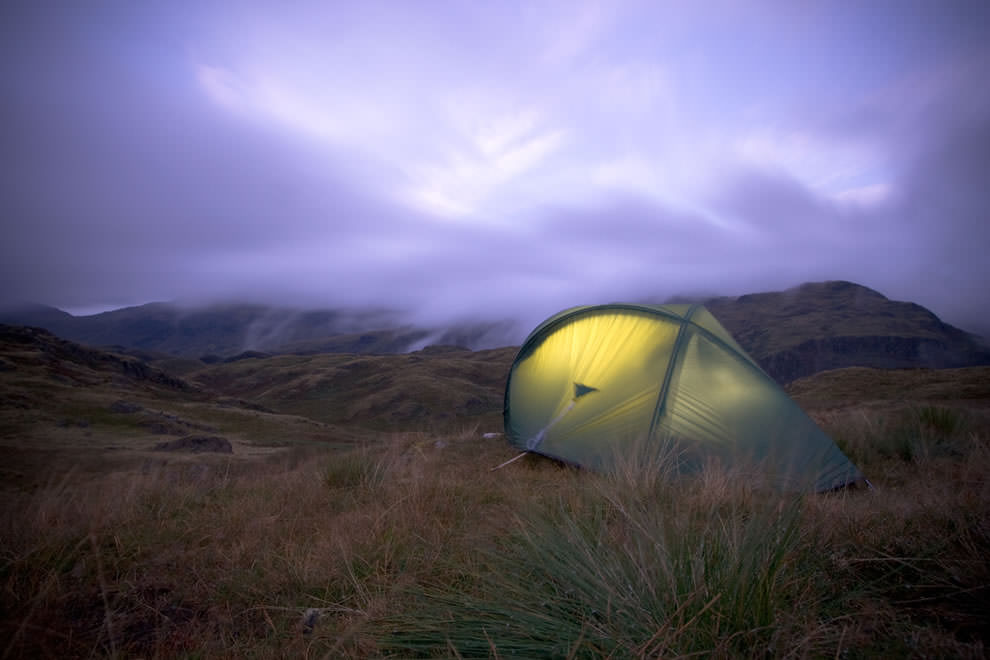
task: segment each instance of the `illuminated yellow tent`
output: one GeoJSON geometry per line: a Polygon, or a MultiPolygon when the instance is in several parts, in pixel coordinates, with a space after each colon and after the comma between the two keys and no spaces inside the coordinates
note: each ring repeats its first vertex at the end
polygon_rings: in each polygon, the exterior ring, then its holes
{"type": "Polygon", "coordinates": [[[755,465],[780,488],[821,491],[837,488],[862,479],[862,475],[836,445],[758,365],[703,306],[612,304],[571,308],[544,321],[527,338],[513,362],[506,387],[504,409],[505,434],[516,447],[593,469],[603,469],[617,456],[651,446],[661,447],[675,441],[687,467],[715,458],[726,464],[755,465]]]}

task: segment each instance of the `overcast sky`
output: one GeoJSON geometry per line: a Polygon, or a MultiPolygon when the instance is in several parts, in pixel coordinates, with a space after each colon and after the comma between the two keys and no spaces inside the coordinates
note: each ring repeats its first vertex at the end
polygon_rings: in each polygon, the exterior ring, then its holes
{"type": "Polygon", "coordinates": [[[540,319],[566,306],[697,292],[732,294],[786,288],[808,280],[847,279],[929,307],[952,323],[990,327],[990,2],[942,0],[873,2],[625,1],[274,2],[6,0],[0,19],[0,142],[2,146],[0,272],[3,299],[32,300],[82,312],[162,300],[248,299],[320,306],[349,304],[407,308],[427,319],[479,314],[540,319]]]}

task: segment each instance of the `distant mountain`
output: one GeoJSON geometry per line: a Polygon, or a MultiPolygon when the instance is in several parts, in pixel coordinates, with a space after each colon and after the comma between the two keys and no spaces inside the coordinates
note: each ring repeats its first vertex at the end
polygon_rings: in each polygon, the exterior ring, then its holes
{"type": "Polygon", "coordinates": [[[64,338],[68,338],[67,334],[78,321],[77,317],[57,308],[46,305],[33,303],[11,303],[0,308],[0,323],[44,328],[64,338]]]}
{"type": "Polygon", "coordinates": [[[447,328],[401,326],[394,313],[386,311],[300,310],[253,304],[224,304],[191,309],[166,303],[152,303],[88,316],[75,317],[55,308],[42,305],[22,305],[0,310],[0,323],[42,327],[63,338],[89,345],[191,358],[210,357],[224,359],[249,351],[308,354],[326,352],[369,353],[399,353],[419,349],[429,344],[453,344],[473,349],[492,347],[499,344],[499,338],[508,334],[514,324],[507,322],[466,323],[447,328]]]}
{"type": "Polygon", "coordinates": [[[189,309],[166,303],[153,303],[106,312],[91,316],[74,317],[43,306],[22,307],[0,312],[0,322],[43,327],[64,338],[94,346],[116,346],[188,357],[215,354],[226,357],[248,350],[267,350],[287,342],[315,338],[353,329],[339,312],[329,310],[301,312],[261,305],[245,304],[214,305],[197,309],[189,309]]]}
{"type": "MultiPolygon", "coordinates": [[[[176,362],[174,358],[192,359],[214,364],[225,360],[258,357],[260,353],[308,355],[327,353],[395,355],[434,345],[452,345],[476,350],[507,345],[521,340],[525,331],[511,321],[463,323],[442,329],[403,324],[397,315],[386,311],[296,310],[262,305],[230,304],[188,309],[160,302],[77,318],[55,308],[35,305],[0,311],[0,322],[43,327],[64,338],[93,346],[105,346],[163,363],[163,357],[173,357],[168,370],[182,374],[196,368],[194,364],[176,362]]],[[[935,314],[919,305],[891,300],[869,288],[846,281],[808,283],[785,291],[750,294],[738,297],[709,297],[701,300],[772,377],[782,384],[824,370],[854,366],[882,368],[920,367],[945,368],[990,364],[990,349],[980,338],[943,322],[935,314]]]]}
{"type": "Polygon", "coordinates": [[[943,322],[932,312],[914,303],[893,301],[874,290],[845,280],[804,284],[786,291],[752,294],[731,298],[720,297],[704,300],[705,305],[774,379],[783,384],[825,370],[856,366],[880,368],[950,368],[990,364],[990,350],[978,337],[943,322]]]}

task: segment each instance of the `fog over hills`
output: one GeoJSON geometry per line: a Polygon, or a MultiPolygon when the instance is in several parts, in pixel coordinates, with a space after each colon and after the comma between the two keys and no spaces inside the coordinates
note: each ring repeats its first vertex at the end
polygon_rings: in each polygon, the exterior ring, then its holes
{"type": "Polygon", "coordinates": [[[75,316],[49,306],[33,304],[11,306],[0,312],[0,322],[42,327],[64,338],[95,346],[114,346],[194,358],[210,355],[226,358],[247,351],[307,353],[326,352],[374,353],[401,353],[437,344],[451,344],[474,349],[518,343],[526,332],[516,321],[470,321],[442,327],[412,323],[395,310],[305,309],[259,304],[219,304],[195,306],[167,303],[151,303],[87,316],[75,316]]]}
{"type": "MultiPolygon", "coordinates": [[[[0,322],[43,327],[60,336],[92,346],[111,346],[158,355],[217,361],[275,353],[311,354],[327,353],[385,354],[415,351],[430,345],[455,345],[474,350],[521,344],[531,327],[519,319],[461,321],[445,326],[418,325],[400,312],[390,310],[298,309],[256,304],[222,304],[198,307],[154,303],[79,317],[42,305],[23,306],[0,313],[0,322]]],[[[844,281],[808,283],[785,291],[757,293],[734,297],[696,297],[692,301],[704,303],[771,376],[784,383],[823,370],[848,366],[945,368],[990,363],[990,349],[982,338],[941,321],[934,313],[914,303],[894,301],[867,287],[844,281]]]]}

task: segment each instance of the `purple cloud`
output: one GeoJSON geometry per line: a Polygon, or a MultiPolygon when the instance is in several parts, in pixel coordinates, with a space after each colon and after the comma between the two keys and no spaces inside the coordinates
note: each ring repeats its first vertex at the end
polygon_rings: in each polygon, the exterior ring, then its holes
{"type": "Polygon", "coordinates": [[[277,10],[226,2],[147,5],[108,1],[75,8],[58,3],[16,3],[8,9],[0,37],[0,130],[6,155],[0,185],[2,297],[79,308],[133,304],[162,299],[208,300],[233,297],[327,305],[391,306],[432,318],[480,315],[540,318],[565,305],[700,291],[738,293],[825,278],[855,279],[895,297],[917,300],[957,323],[990,328],[985,302],[989,274],[986,175],[990,150],[990,95],[984,82],[990,51],[983,42],[990,20],[985,3],[835,5],[707,2],[692,8],[633,3],[430,5],[299,3],[277,10]]]}

